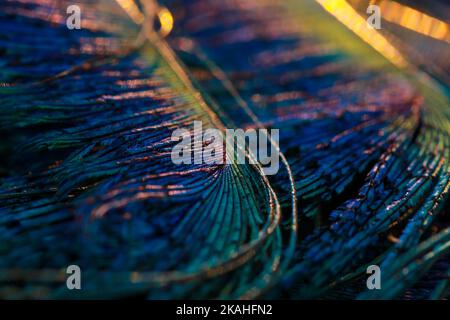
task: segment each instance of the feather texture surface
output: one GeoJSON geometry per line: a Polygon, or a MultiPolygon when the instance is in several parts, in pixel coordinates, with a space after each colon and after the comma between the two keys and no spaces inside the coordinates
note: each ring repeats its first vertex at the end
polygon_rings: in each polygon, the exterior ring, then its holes
{"type": "MultiPolygon", "coordinates": [[[[70,1],[3,0],[0,23],[3,34],[0,40],[0,132],[2,136],[0,171],[0,298],[110,298],[135,296],[149,298],[316,298],[448,298],[449,251],[449,146],[450,116],[448,84],[420,78],[415,70],[400,70],[328,14],[315,1],[217,0],[195,1],[160,0],[173,14],[173,32],[165,39],[142,39],[143,29],[133,22],[117,1],[81,1],[82,30],[67,30],[64,12],[70,1]],[[192,127],[194,121],[202,121],[204,128],[279,128],[282,163],[275,176],[264,176],[260,165],[216,164],[175,165],[171,160],[172,134],[178,128],[192,127]],[[74,263],[83,269],[84,289],[78,294],[65,289],[65,268],[74,263]],[[365,290],[366,266],[377,263],[383,275],[383,290],[365,290]]],[[[226,145],[224,153],[234,152],[226,145]]],[[[145,15],[143,5],[136,8],[145,15]]]]}

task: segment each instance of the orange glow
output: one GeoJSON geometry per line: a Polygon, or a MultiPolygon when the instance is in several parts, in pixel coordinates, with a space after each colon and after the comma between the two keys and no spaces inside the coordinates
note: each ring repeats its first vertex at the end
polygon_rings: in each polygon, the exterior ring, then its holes
{"type": "Polygon", "coordinates": [[[377,51],[398,67],[404,67],[408,64],[400,52],[392,45],[390,44],[388,40],[375,29],[369,28],[365,19],[359,15],[356,10],[344,0],[314,0],[317,2],[327,11],[331,14],[348,28],[360,37],[364,41],[373,47],[377,51]]]}
{"type": "Polygon", "coordinates": [[[382,13],[382,18],[390,22],[424,35],[450,43],[450,29],[447,23],[414,9],[389,0],[383,0],[381,1],[374,1],[375,4],[379,5],[382,13]]]}

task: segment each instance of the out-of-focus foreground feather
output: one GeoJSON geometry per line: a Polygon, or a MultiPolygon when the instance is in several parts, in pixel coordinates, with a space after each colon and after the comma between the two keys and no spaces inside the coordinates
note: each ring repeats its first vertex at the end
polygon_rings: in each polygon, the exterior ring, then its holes
{"type": "MultiPolygon", "coordinates": [[[[285,1],[253,0],[161,1],[173,14],[175,25],[167,40],[139,41],[143,33],[123,9],[124,1],[78,1],[82,11],[82,30],[68,30],[65,24],[65,10],[71,1],[2,0],[0,16],[0,131],[2,138],[0,149],[0,298],[64,298],[70,296],[85,298],[136,296],[151,298],[250,298],[254,297],[323,298],[445,298],[448,294],[450,235],[448,213],[450,112],[446,82],[434,86],[432,80],[421,80],[417,70],[398,70],[394,65],[409,59],[398,50],[395,62],[384,58],[338,22],[315,1],[285,1]],[[280,128],[279,146],[286,161],[274,177],[263,176],[258,165],[174,165],[170,159],[172,132],[178,128],[189,127],[198,119],[205,128],[280,128]],[[74,263],[83,269],[83,289],[77,294],[65,288],[65,268],[74,263]],[[378,263],[382,270],[382,290],[365,291],[366,266],[378,263]]],[[[144,14],[142,5],[133,8],[144,14]]]]}

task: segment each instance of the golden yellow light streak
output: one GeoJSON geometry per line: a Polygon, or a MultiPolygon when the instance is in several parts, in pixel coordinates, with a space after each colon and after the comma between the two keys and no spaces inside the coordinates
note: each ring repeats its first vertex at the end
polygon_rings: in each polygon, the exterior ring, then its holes
{"type": "Polygon", "coordinates": [[[370,45],[395,65],[402,68],[408,66],[407,62],[400,52],[381,34],[375,29],[369,27],[366,20],[361,16],[358,13],[353,7],[344,0],[314,0],[318,3],[327,11],[357,35],[364,41],[370,45]]]}
{"type": "Polygon", "coordinates": [[[133,0],[116,0],[118,4],[122,7],[134,22],[139,25],[143,23],[145,19],[144,15],[141,12],[136,4],[133,0]]]}
{"type": "Polygon", "coordinates": [[[157,13],[161,26],[159,32],[162,37],[166,37],[171,31],[173,27],[173,21],[174,23],[173,17],[171,13],[168,9],[164,7],[160,7],[158,14],[157,13]]]}
{"type": "MultiPolygon", "coordinates": [[[[158,31],[161,37],[166,37],[170,33],[173,28],[174,20],[172,15],[170,11],[165,7],[159,6],[156,1],[153,1],[147,6],[151,12],[147,13],[151,15],[149,21],[152,25],[155,12],[159,20],[161,26],[159,31],[158,31]]],[[[135,0],[116,0],[117,2],[125,11],[136,24],[141,25],[145,22],[146,17],[140,10],[134,1],[135,0]]]]}
{"type": "Polygon", "coordinates": [[[372,3],[379,5],[382,13],[382,18],[387,21],[397,24],[403,27],[421,34],[443,41],[450,43],[450,29],[448,24],[440,20],[407,6],[388,0],[383,0],[381,1],[372,1],[372,3]]]}

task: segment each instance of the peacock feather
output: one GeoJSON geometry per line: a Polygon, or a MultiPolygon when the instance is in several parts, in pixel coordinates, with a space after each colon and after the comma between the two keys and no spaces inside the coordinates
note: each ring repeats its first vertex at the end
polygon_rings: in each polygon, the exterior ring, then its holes
{"type": "MultiPolygon", "coordinates": [[[[0,297],[41,299],[142,297],[151,299],[206,298],[444,299],[449,297],[450,248],[449,209],[450,165],[449,42],[441,39],[420,38],[424,43],[441,48],[432,62],[392,25],[380,31],[356,28],[361,19],[357,1],[185,0],[145,1],[119,0],[77,1],[82,13],[82,29],[73,31],[66,27],[66,8],[73,3],[68,0],[1,0],[0,7],[0,230],[0,297]],[[170,154],[176,143],[170,138],[175,130],[192,126],[200,120],[204,129],[280,129],[280,141],[270,141],[280,153],[280,168],[276,176],[265,175],[261,164],[174,164],[170,154]],[[77,264],[83,271],[83,289],[71,291],[65,287],[66,267],[77,264]],[[376,264],[382,271],[382,290],[366,290],[367,266],[376,264]]],[[[223,152],[230,155],[237,152],[226,142],[223,152]]],[[[207,147],[194,145],[194,151],[207,147]]]]}

